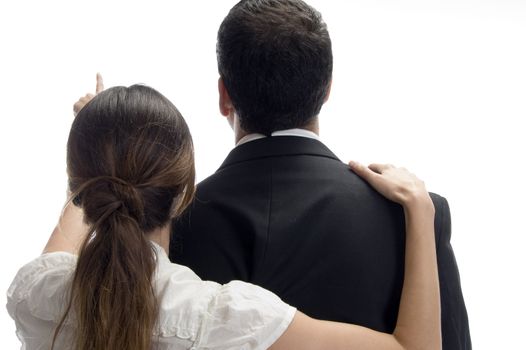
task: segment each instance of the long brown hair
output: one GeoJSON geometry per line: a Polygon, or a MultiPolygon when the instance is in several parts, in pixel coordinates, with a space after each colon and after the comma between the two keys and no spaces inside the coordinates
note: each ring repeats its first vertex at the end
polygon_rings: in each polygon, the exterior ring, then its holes
{"type": "Polygon", "coordinates": [[[135,85],[130,87],[114,87],[100,93],[81,110],[73,122],[67,145],[67,166],[70,190],[75,204],[83,208],[85,221],[90,225],[90,232],[80,249],[76,268],[72,281],[69,306],[55,333],[54,343],[69,313],[73,312],[76,328],[74,348],[78,350],[127,349],[132,350],[150,350],[152,333],[157,321],[158,309],[152,282],[155,266],[155,253],[145,234],[166,225],[188,205],[194,193],[194,162],[192,140],[186,123],[174,105],[158,92],[145,86],[135,85]]]}

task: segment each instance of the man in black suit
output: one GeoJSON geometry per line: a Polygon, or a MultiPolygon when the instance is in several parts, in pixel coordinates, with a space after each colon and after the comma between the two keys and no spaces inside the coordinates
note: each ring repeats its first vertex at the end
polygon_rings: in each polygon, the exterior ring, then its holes
{"type": "MultiPolygon", "coordinates": [[[[216,173],[199,184],[194,202],[182,218],[174,223],[170,254],[172,260],[190,267],[203,278],[224,283],[234,279],[244,280],[265,287],[310,316],[323,319],[354,323],[385,332],[392,332],[396,322],[404,271],[404,216],[401,206],[387,200],[349,170],[318,138],[318,115],[330,92],[332,72],[331,42],[326,26],[318,12],[300,0],[245,0],[234,6],[219,28],[217,48],[219,71],[220,110],[233,127],[237,144],[216,173]]],[[[443,349],[471,349],[467,315],[462,294],[458,270],[450,243],[450,213],[446,199],[432,194],[436,210],[435,225],[441,292],[443,349]]]]}

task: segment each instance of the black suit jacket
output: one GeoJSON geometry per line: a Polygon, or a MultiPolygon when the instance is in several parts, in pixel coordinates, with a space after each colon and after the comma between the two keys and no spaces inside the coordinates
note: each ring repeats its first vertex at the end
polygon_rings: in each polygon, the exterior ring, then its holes
{"type": "MultiPolygon", "coordinates": [[[[405,234],[404,215],[401,206],[385,199],[355,174],[319,141],[307,138],[290,136],[275,136],[254,141],[235,147],[217,172],[199,184],[195,200],[186,213],[174,223],[170,251],[172,261],[189,266],[203,279],[225,283],[235,279],[251,282],[271,290],[284,300],[312,317],[358,324],[383,332],[392,332],[395,327],[403,282],[405,234]]],[[[441,294],[443,349],[471,349],[468,320],[461,289],[458,269],[450,242],[450,213],[447,201],[436,194],[432,194],[436,215],[435,224],[441,294]]]]}

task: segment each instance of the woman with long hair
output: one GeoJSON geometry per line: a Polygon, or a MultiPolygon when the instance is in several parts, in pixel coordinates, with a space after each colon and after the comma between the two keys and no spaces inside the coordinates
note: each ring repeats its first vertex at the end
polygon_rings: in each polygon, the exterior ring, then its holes
{"type": "Polygon", "coordinates": [[[42,255],[20,269],[9,289],[7,308],[17,327],[17,334],[26,349],[124,350],[177,349],[440,349],[439,296],[434,237],[434,207],[422,181],[402,168],[376,164],[367,167],[351,162],[351,169],[387,198],[400,204],[405,210],[407,235],[404,284],[396,329],[393,334],[385,334],[358,326],[312,319],[286,304],[270,292],[249,283],[234,281],[224,285],[202,280],[186,267],[170,263],[167,254],[171,220],[179,215],[191,201],[194,191],[194,161],[192,141],[187,125],[175,106],[157,91],[144,86],[136,85],[129,87],[115,87],[101,92],[82,108],[72,124],[67,146],[67,165],[70,199],[42,255]]]}

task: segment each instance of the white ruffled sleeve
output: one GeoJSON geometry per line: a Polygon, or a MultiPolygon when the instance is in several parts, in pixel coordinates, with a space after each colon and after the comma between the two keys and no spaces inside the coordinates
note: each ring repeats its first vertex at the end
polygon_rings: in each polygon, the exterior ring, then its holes
{"type": "Polygon", "coordinates": [[[64,310],[65,298],[66,298],[65,291],[76,265],[77,257],[72,254],[64,252],[55,252],[41,255],[21,268],[16,275],[9,288],[7,294],[7,309],[10,315],[15,321],[19,321],[20,316],[29,317],[33,317],[37,319],[49,321],[55,321],[61,317],[64,310]]]}
{"type": "MultiPolygon", "coordinates": [[[[202,281],[188,268],[169,263],[167,256],[160,256],[161,267],[156,276],[155,285],[159,299],[159,325],[152,332],[159,349],[173,349],[260,350],[267,349],[284,333],[294,317],[296,309],[288,305],[273,293],[252,284],[236,281],[224,285],[202,281]]],[[[78,258],[73,254],[56,252],[42,255],[20,269],[8,290],[8,298],[7,309],[17,325],[17,335],[27,349],[48,349],[57,322],[62,316],[66,308],[71,280],[78,258]]],[[[71,340],[65,336],[64,344],[71,340]]]]}
{"type": "Polygon", "coordinates": [[[271,292],[255,285],[238,281],[233,281],[220,287],[210,302],[203,318],[200,330],[195,345],[197,349],[216,349],[220,350],[235,349],[249,350],[258,349],[267,349],[284,333],[295,315],[296,309],[284,303],[281,299],[271,292]]]}

